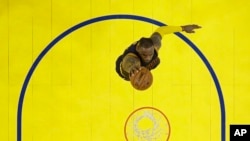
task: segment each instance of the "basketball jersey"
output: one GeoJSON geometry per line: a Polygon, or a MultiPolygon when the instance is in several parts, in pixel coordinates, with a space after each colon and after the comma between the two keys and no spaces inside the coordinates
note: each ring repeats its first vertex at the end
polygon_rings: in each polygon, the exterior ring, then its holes
{"type": "Polygon", "coordinates": [[[136,45],[137,47],[138,42],[137,42],[133,44],[126,49],[123,54],[119,56],[116,62],[116,70],[119,75],[125,79],[128,80],[128,78],[124,78],[126,77],[122,75],[121,71],[124,71],[122,70],[121,70],[120,65],[123,59],[123,57],[130,53],[132,53],[136,55],[140,60],[141,64],[141,66],[148,68],[150,70],[151,70],[155,68],[159,65],[160,61],[159,56],[158,58],[158,53],[155,48],[154,53],[154,54],[150,62],[144,62],[142,58],[141,58],[139,54],[136,50],[136,45]]]}

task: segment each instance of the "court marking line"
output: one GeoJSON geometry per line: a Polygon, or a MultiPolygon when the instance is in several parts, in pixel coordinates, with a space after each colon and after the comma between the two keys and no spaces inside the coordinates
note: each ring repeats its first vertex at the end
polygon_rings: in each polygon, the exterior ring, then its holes
{"type": "MultiPolygon", "coordinates": [[[[68,29],[62,33],[49,43],[39,55],[34,62],[28,72],[23,83],[18,103],[17,118],[17,141],[22,141],[22,111],[25,94],[28,84],[38,64],[54,45],[66,36],[76,30],[80,28],[91,24],[94,23],[107,20],[120,19],[126,19],[142,21],[153,24],[158,26],[162,26],[167,25],[163,23],[153,19],[141,16],[135,15],[120,14],[116,14],[114,15],[110,15],[102,16],[90,19],[80,23],[68,29]]],[[[182,34],[178,32],[179,33],[173,33],[180,38],[185,42],[195,51],[206,66],[210,73],[212,77],[216,87],[219,99],[220,104],[221,118],[221,141],[226,141],[226,125],[225,127],[226,121],[226,115],[225,108],[224,99],[220,84],[215,72],[209,62],[203,54],[194,43],[193,43],[186,37],[182,34]]]]}

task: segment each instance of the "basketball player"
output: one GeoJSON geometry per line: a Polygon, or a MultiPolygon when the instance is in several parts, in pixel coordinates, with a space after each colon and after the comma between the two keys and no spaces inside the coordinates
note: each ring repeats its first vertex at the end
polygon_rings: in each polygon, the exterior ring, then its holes
{"type": "Polygon", "coordinates": [[[158,52],[161,46],[161,41],[164,35],[176,32],[180,32],[183,31],[187,33],[195,33],[195,29],[201,28],[200,26],[193,24],[194,25],[174,26],[162,26],[157,29],[156,30],[151,36],[152,37],[148,38],[143,37],[138,41],[134,43],[127,48],[122,55],[120,55],[116,61],[116,71],[119,75],[121,77],[128,81],[129,81],[131,76],[132,76],[140,70],[140,67],[144,66],[150,70],[154,69],[159,65],[160,61],[159,57],[158,56],[158,52]]]}

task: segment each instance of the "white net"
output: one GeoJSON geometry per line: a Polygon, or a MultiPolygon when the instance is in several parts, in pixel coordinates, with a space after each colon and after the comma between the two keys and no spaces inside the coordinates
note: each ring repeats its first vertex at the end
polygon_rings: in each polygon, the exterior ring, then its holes
{"type": "Polygon", "coordinates": [[[168,140],[170,133],[170,128],[168,120],[164,114],[160,111],[157,109],[149,107],[145,107],[134,111],[128,118],[125,127],[125,136],[127,140],[128,141],[164,141],[168,140]]]}

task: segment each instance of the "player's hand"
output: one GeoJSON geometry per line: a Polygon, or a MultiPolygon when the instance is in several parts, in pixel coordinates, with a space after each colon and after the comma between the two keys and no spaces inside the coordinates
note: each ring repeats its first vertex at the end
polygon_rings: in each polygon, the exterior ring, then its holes
{"type": "Polygon", "coordinates": [[[141,70],[141,67],[137,66],[136,66],[132,68],[130,72],[130,77],[132,77],[141,70]]]}
{"type": "Polygon", "coordinates": [[[195,31],[193,30],[201,28],[201,26],[194,24],[191,25],[187,25],[181,26],[183,31],[187,32],[188,33],[195,33],[195,31]]]}

